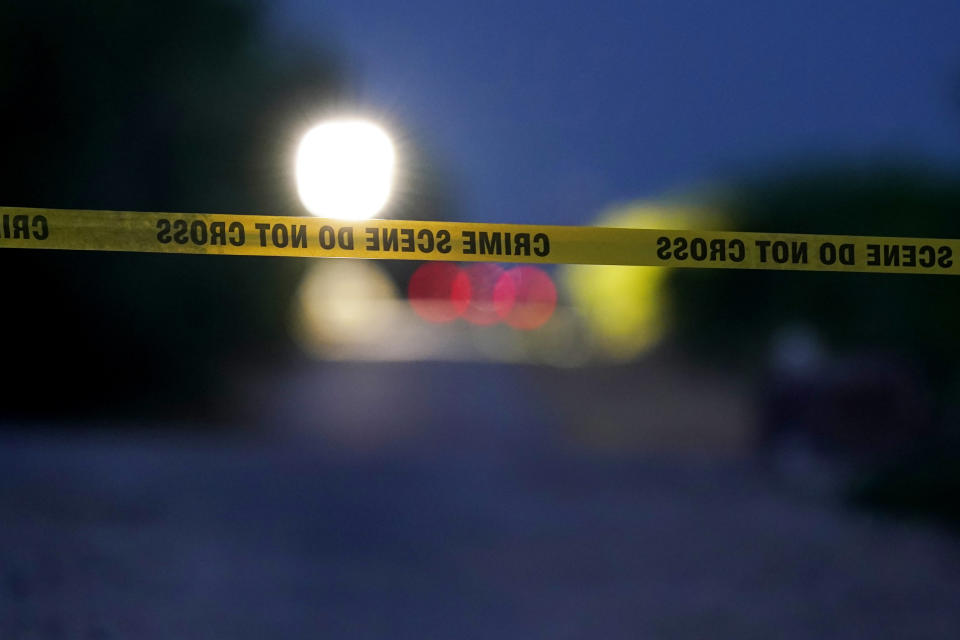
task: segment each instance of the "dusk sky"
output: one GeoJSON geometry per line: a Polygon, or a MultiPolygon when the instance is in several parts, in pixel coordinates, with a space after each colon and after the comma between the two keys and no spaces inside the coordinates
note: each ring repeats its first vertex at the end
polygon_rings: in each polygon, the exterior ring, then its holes
{"type": "Polygon", "coordinates": [[[273,9],[279,31],[332,50],[342,58],[361,101],[399,123],[442,164],[456,188],[460,216],[472,220],[574,224],[589,222],[602,210],[618,202],[676,196],[731,178],[827,158],[859,163],[890,156],[947,167],[960,167],[960,2],[953,0],[900,1],[708,2],[647,1],[643,2],[466,3],[366,0],[283,0],[273,9]]]}

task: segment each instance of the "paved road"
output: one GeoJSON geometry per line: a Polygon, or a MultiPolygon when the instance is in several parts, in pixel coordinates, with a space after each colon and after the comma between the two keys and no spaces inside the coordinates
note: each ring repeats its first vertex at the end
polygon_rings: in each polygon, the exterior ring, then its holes
{"type": "Polygon", "coordinates": [[[637,638],[960,638],[960,542],[933,529],[875,519],[779,492],[749,461],[712,462],[693,458],[613,460],[563,454],[545,447],[498,449],[446,448],[442,455],[392,451],[334,452],[321,446],[236,439],[41,435],[0,437],[0,638],[377,638],[382,637],[637,638]]]}

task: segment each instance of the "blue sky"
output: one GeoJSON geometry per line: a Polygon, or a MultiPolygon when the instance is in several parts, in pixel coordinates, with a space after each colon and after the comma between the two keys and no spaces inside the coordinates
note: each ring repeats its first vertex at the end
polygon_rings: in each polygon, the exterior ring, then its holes
{"type": "Polygon", "coordinates": [[[278,30],[341,54],[362,102],[398,121],[441,162],[457,187],[459,216],[472,220],[579,224],[616,202],[672,196],[738,176],[795,164],[798,160],[829,157],[861,162],[892,154],[947,167],[960,168],[960,4],[957,0],[780,2],[749,0],[734,2],[483,2],[471,3],[365,0],[282,0],[273,6],[278,30]]]}

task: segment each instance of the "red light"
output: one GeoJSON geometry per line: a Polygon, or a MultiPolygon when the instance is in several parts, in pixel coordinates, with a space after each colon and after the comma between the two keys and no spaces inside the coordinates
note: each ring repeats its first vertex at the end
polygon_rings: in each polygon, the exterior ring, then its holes
{"type": "Polygon", "coordinates": [[[470,323],[481,326],[490,326],[502,321],[514,329],[531,330],[541,327],[553,316],[557,301],[557,290],[551,278],[543,269],[532,266],[518,266],[506,270],[494,264],[480,263],[461,268],[451,263],[433,262],[423,264],[414,273],[409,282],[408,295],[412,307],[418,315],[429,322],[440,323],[450,322],[461,316],[470,323]]]}
{"type": "Polygon", "coordinates": [[[408,294],[411,306],[418,315],[429,322],[440,323],[450,322],[463,314],[471,298],[471,283],[466,273],[454,264],[441,262],[430,262],[422,265],[416,270],[409,281],[408,294]]]}
{"type": "Polygon", "coordinates": [[[557,301],[557,293],[555,285],[549,275],[541,269],[533,266],[519,266],[502,273],[496,289],[509,289],[512,300],[510,307],[501,316],[509,326],[517,329],[528,330],[539,328],[549,320],[555,310],[557,301]]]}
{"type": "Polygon", "coordinates": [[[513,281],[501,285],[505,271],[497,265],[483,263],[467,266],[464,271],[469,279],[470,289],[470,300],[463,315],[466,320],[476,325],[485,326],[496,324],[509,314],[514,301],[513,281]]]}

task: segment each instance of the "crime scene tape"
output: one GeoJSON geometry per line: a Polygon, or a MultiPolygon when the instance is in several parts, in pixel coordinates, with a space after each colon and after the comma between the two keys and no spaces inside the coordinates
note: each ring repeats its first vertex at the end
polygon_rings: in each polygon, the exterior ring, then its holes
{"type": "Polygon", "coordinates": [[[956,258],[960,253],[960,240],[800,234],[445,222],[423,222],[377,219],[354,222],[304,217],[80,210],[0,207],[0,248],[47,249],[192,254],[537,263],[557,263],[709,268],[933,274],[960,274],[956,258]]]}

